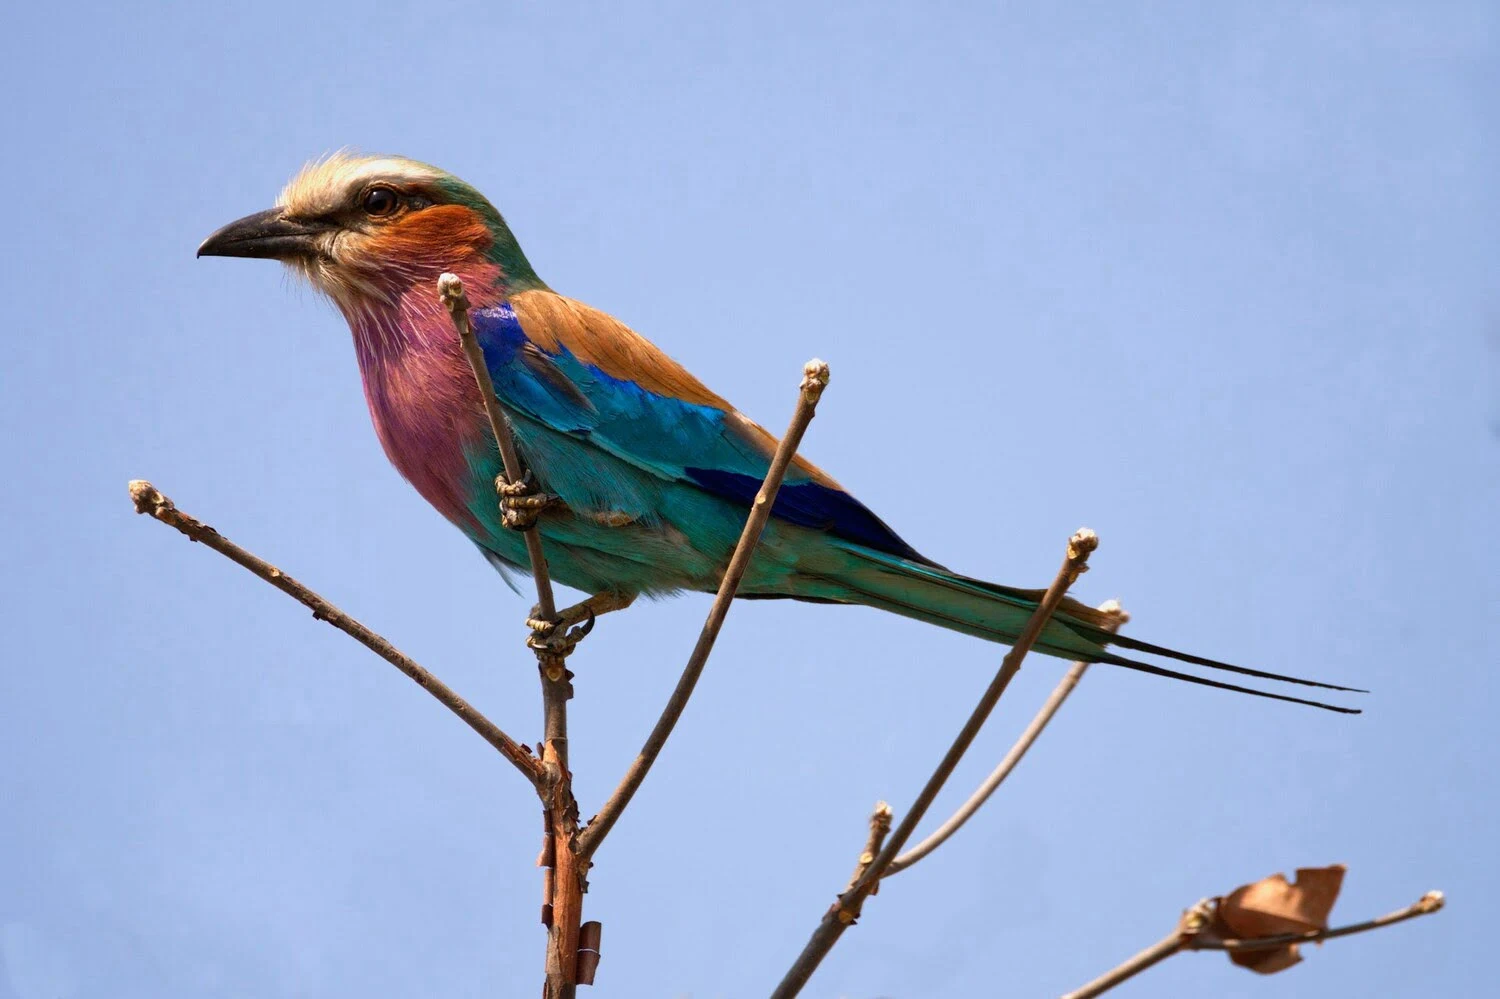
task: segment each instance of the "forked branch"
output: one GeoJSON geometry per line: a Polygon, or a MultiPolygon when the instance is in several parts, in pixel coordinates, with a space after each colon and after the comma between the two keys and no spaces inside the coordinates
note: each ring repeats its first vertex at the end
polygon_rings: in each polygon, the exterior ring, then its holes
{"type": "Polygon", "coordinates": [[[1071,585],[1087,568],[1088,558],[1097,547],[1099,538],[1089,529],[1081,529],[1070,538],[1061,568],[1004,659],[964,726],[902,820],[876,857],[828,909],[806,946],[772,994],[773,999],[787,999],[798,994],[829,951],[855,919],[864,900],[901,851],[950,775],[963,757],[1071,585]]]}
{"type": "MultiPolygon", "coordinates": [[[[929,854],[959,830],[988,800],[1021,761],[1081,680],[1091,663],[1080,661],[1074,663],[1059,682],[1022,734],[992,772],[950,818],[917,845],[899,856],[889,866],[881,877],[888,877],[908,868],[929,854]]],[[[1129,620],[1129,615],[1112,599],[1098,608],[1110,617],[1104,628],[1112,633],[1129,620]]]]}

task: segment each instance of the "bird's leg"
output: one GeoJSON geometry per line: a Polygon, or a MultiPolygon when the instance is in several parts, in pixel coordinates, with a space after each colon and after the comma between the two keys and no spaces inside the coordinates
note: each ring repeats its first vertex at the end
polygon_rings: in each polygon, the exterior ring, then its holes
{"type": "Polygon", "coordinates": [[[521,480],[512,482],[502,473],[495,479],[495,486],[500,498],[500,507],[503,526],[513,530],[524,531],[534,526],[543,511],[561,502],[557,496],[537,491],[531,473],[528,469],[521,480]]]}
{"type": "Polygon", "coordinates": [[[534,631],[548,637],[558,629],[586,622],[590,623],[600,615],[629,607],[636,598],[636,594],[607,591],[592,596],[571,606],[558,610],[554,619],[550,621],[539,618],[540,608],[534,605],[527,623],[534,631]]]}
{"type": "Polygon", "coordinates": [[[532,630],[532,636],[528,643],[533,648],[543,647],[551,651],[560,651],[564,656],[591,631],[598,616],[613,611],[624,609],[633,603],[636,594],[608,591],[596,594],[576,604],[558,611],[555,618],[550,621],[540,618],[540,608],[534,606],[526,623],[532,630]]]}

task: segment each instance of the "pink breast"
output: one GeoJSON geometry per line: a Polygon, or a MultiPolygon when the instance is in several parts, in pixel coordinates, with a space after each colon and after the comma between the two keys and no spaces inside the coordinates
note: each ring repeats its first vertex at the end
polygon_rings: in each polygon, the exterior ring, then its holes
{"type": "MultiPolygon", "coordinates": [[[[468,455],[477,449],[491,447],[477,389],[450,319],[432,292],[414,289],[403,295],[394,306],[363,310],[351,321],[368,407],[378,437],[388,458],[417,491],[445,517],[473,536],[482,528],[468,507],[476,485],[468,455]]],[[[466,288],[485,289],[483,275],[464,275],[466,288]]]]}

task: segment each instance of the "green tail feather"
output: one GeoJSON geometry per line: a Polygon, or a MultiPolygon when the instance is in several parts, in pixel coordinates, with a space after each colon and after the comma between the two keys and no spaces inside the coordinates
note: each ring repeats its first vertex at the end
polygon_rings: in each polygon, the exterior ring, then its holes
{"type": "MultiPolygon", "coordinates": [[[[831,598],[863,604],[992,641],[1013,645],[1044,591],[1014,589],[966,577],[935,566],[922,565],[856,545],[841,546],[853,557],[843,572],[817,574],[829,585],[831,598]]],[[[1065,659],[1108,664],[1197,684],[1353,714],[1360,710],[1240,686],[1122,657],[1107,650],[1108,645],[1252,677],[1340,691],[1364,693],[1364,690],[1242,667],[1181,652],[1110,632],[1105,626],[1107,615],[1067,598],[1042,631],[1034,650],[1065,659]]]]}

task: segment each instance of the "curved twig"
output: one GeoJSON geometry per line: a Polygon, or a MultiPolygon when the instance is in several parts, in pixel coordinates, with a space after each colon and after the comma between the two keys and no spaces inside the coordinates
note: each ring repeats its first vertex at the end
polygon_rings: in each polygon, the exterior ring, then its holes
{"type": "Polygon", "coordinates": [[[859,906],[906,844],[943,785],[962,758],[1071,585],[1087,567],[1087,560],[1099,543],[1094,532],[1082,528],[1070,538],[1063,564],[966,722],[911,807],[876,858],[826,912],[805,947],[772,994],[772,999],[788,999],[798,994],[847,927],[852,924],[859,906]]]}
{"type": "Polygon", "coordinates": [[[1185,949],[1188,940],[1176,931],[1154,944],[1109,971],[1076,990],[1065,995],[1061,999],[1091,999],[1137,975],[1185,949]]]}
{"type": "MultiPolygon", "coordinates": [[[[1080,660],[1070,667],[1038,712],[999,764],[954,814],[916,846],[897,857],[881,877],[888,877],[908,868],[929,854],[959,830],[984,804],[1020,762],[1083,677],[1091,664],[1080,660]]],[[[1104,629],[1113,632],[1129,620],[1129,616],[1115,600],[1109,600],[1098,608],[1111,617],[1104,629]]]]}

